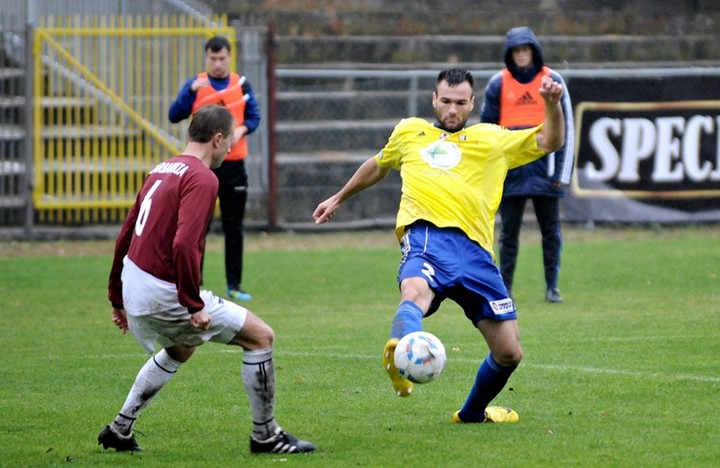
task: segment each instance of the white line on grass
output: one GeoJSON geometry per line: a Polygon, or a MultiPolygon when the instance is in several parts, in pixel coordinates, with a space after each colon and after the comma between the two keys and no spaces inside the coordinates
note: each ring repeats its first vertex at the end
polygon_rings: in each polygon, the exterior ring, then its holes
{"type": "MultiPolygon", "coordinates": [[[[554,365],[527,363],[523,362],[519,366],[540,369],[551,370],[560,372],[577,371],[596,374],[605,374],[634,377],[646,378],[686,380],[711,383],[720,383],[720,377],[702,376],[686,374],[667,374],[651,372],[635,371],[631,371],[616,369],[581,366],[554,365]]],[[[306,357],[315,357],[322,356],[343,359],[379,359],[378,356],[363,355],[361,354],[335,354],[294,352],[280,351],[279,354],[291,356],[306,357]]],[[[465,362],[479,362],[478,359],[451,357],[451,360],[465,362]]],[[[233,350],[224,349],[220,352],[241,352],[238,350],[233,350]]]]}
{"type": "Polygon", "coordinates": [[[673,336],[641,336],[619,337],[610,337],[588,338],[576,339],[575,342],[625,342],[648,341],[662,341],[675,340],[675,341],[684,340],[712,339],[711,335],[675,335],[673,336]]]}
{"type": "Polygon", "coordinates": [[[520,366],[526,367],[549,370],[564,372],[573,371],[577,371],[589,373],[618,375],[631,377],[648,378],[669,379],[686,380],[710,383],[720,383],[720,377],[702,376],[683,374],[665,374],[653,372],[633,371],[605,368],[601,368],[581,366],[551,365],[527,363],[520,366]]]}
{"type": "MultiPolygon", "coordinates": [[[[607,368],[529,363],[523,362],[521,367],[562,372],[569,372],[574,371],[592,374],[605,374],[649,379],[678,380],[683,380],[708,383],[720,383],[720,377],[685,374],[669,374],[653,372],[635,371],[607,368]]],[[[314,353],[306,352],[292,352],[281,350],[276,350],[276,355],[284,355],[298,357],[320,357],[338,359],[366,359],[379,360],[378,355],[318,352],[314,353]]],[[[76,356],[80,359],[124,359],[136,357],[148,357],[145,353],[124,354],[109,354],[76,356]]],[[[225,348],[212,346],[203,346],[202,353],[222,353],[239,354],[243,351],[237,347],[225,348]]],[[[452,361],[479,363],[479,359],[451,357],[452,361]]],[[[66,362],[69,357],[49,355],[42,359],[61,359],[66,362]]]]}

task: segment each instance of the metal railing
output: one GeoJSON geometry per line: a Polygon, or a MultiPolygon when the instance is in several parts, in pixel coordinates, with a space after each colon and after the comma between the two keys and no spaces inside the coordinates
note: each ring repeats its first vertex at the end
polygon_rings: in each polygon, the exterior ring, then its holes
{"type": "Polygon", "coordinates": [[[208,29],[189,16],[163,16],[52,18],[37,29],[35,35],[33,72],[34,80],[34,174],[33,202],[40,222],[51,223],[117,222],[122,220],[126,209],[130,207],[147,171],[159,162],[179,152],[182,146],[186,125],[172,125],[167,118],[167,109],[187,78],[197,73],[197,68],[203,61],[203,45],[209,36],[219,33],[234,41],[235,30],[229,27],[208,29]]]}

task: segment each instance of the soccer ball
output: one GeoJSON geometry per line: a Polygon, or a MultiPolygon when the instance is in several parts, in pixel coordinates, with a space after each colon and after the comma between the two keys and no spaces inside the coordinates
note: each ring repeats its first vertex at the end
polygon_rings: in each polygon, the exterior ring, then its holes
{"type": "Polygon", "coordinates": [[[417,331],[406,335],[399,340],[394,353],[394,364],[402,376],[415,383],[427,383],[437,379],[444,370],[447,358],[444,346],[438,338],[429,332],[417,331]]]}

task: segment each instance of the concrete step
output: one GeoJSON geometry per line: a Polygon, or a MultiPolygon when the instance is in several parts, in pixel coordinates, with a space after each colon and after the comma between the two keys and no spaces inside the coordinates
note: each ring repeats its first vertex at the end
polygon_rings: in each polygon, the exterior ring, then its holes
{"type": "Polygon", "coordinates": [[[132,137],[140,135],[140,131],[136,129],[132,129],[118,125],[95,124],[89,125],[80,125],[76,126],[66,125],[62,125],[44,126],[42,133],[42,137],[46,139],[62,139],[71,138],[84,139],[95,138],[99,139],[104,138],[123,138],[132,137]]]}
{"type": "Polygon", "coordinates": [[[24,161],[14,161],[0,160],[0,177],[4,177],[15,176],[20,175],[25,173],[26,167],[24,161]]]}
{"type": "Polygon", "coordinates": [[[0,96],[0,109],[5,110],[9,110],[21,108],[25,105],[25,98],[22,96],[10,96],[6,95],[4,96],[0,96]]]}
{"type": "Polygon", "coordinates": [[[455,0],[451,2],[432,2],[385,0],[359,0],[350,2],[338,0],[284,0],[280,9],[275,1],[235,0],[231,2],[220,0],[206,0],[219,12],[225,12],[244,25],[265,25],[270,21],[275,22],[278,34],[291,36],[352,35],[386,35],[390,32],[400,35],[443,34],[504,34],[510,27],[529,24],[541,35],[567,34],[586,35],[624,34],[630,31],[652,35],[711,31],[718,22],[717,3],[713,0],[678,1],[674,0],[636,0],[631,2],[619,0],[513,0],[511,7],[506,0],[455,0]]]}
{"type": "MultiPolygon", "coordinates": [[[[284,68],[306,63],[315,66],[325,63],[357,62],[396,65],[403,64],[436,63],[485,64],[493,69],[502,66],[505,37],[501,36],[420,35],[411,37],[399,36],[342,36],[299,37],[283,36],[277,38],[277,62],[284,68]]],[[[693,34],[678,37],[670,35],[641,35],[567,36],[543,36],[539,38],[546,63],[552,66],[564,65],[577,67],[587,63],[638,62],[675,62],[714,61],[720,63],[720,45],[715,34],[693,34]]]]}
{"type": "Polygon", "coordinates": [[[27,73],[22,69],[14,67],[0,67],[0,80],[18,79],[23,78],[27,73]]]}
{"type": "Polygon", "coordinates": [[[12,124],[0,124],[0,141],[18,141],[23,140],[25,136],[25,131],[23,126],[12,124]]]}
{"type": "Polygon", "coordinates": [[[16,209],[25,207],[25,200],[23,197],[15,195],[8,195],[2,194],[0,197],[0,209],[4,210],[9,209],[16,209]]]}
{"type": "Polygon", "coordinates": [[[134,195],[121,196],[113,195],[98,195],[89,194],[75,195],[71,194],[55,195],[44,194],[40,198],[36,206],[41,206],[44,204],[52,204],[53,209],[71,209],[94,208],[124,208],[131,204],[136,200],[134,195]]]}
{"type": "Polygon", "coordinates": [[[43,171],[46,173],[76,173],[86,177],[95,174],[133,173],[146,174],[157,164],[146,160],[148,158],[141,156],[132,156],[114,157],[83,155],[48,161],[43,162],[43,171]]]}

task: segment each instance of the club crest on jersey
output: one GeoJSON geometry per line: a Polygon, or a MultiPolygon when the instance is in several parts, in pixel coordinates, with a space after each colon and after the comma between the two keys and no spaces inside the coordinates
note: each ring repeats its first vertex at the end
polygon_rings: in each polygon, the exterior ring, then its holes
{"type": "Polygon", "coordinates": [[[500,315],[513,312],[514,308],[512,299],[508,298],[503,300],[492,301],[489,303],[495,315],[500,315]]]}
{"type": "Polygon", "coordinates": [[[420,151],[421,157],[432,167],[447,170],[454,168],[460,161],[461,157],[461,151],[455,143],[443,140],[439,140],[432,143],[428,146],[420,151]]]}

